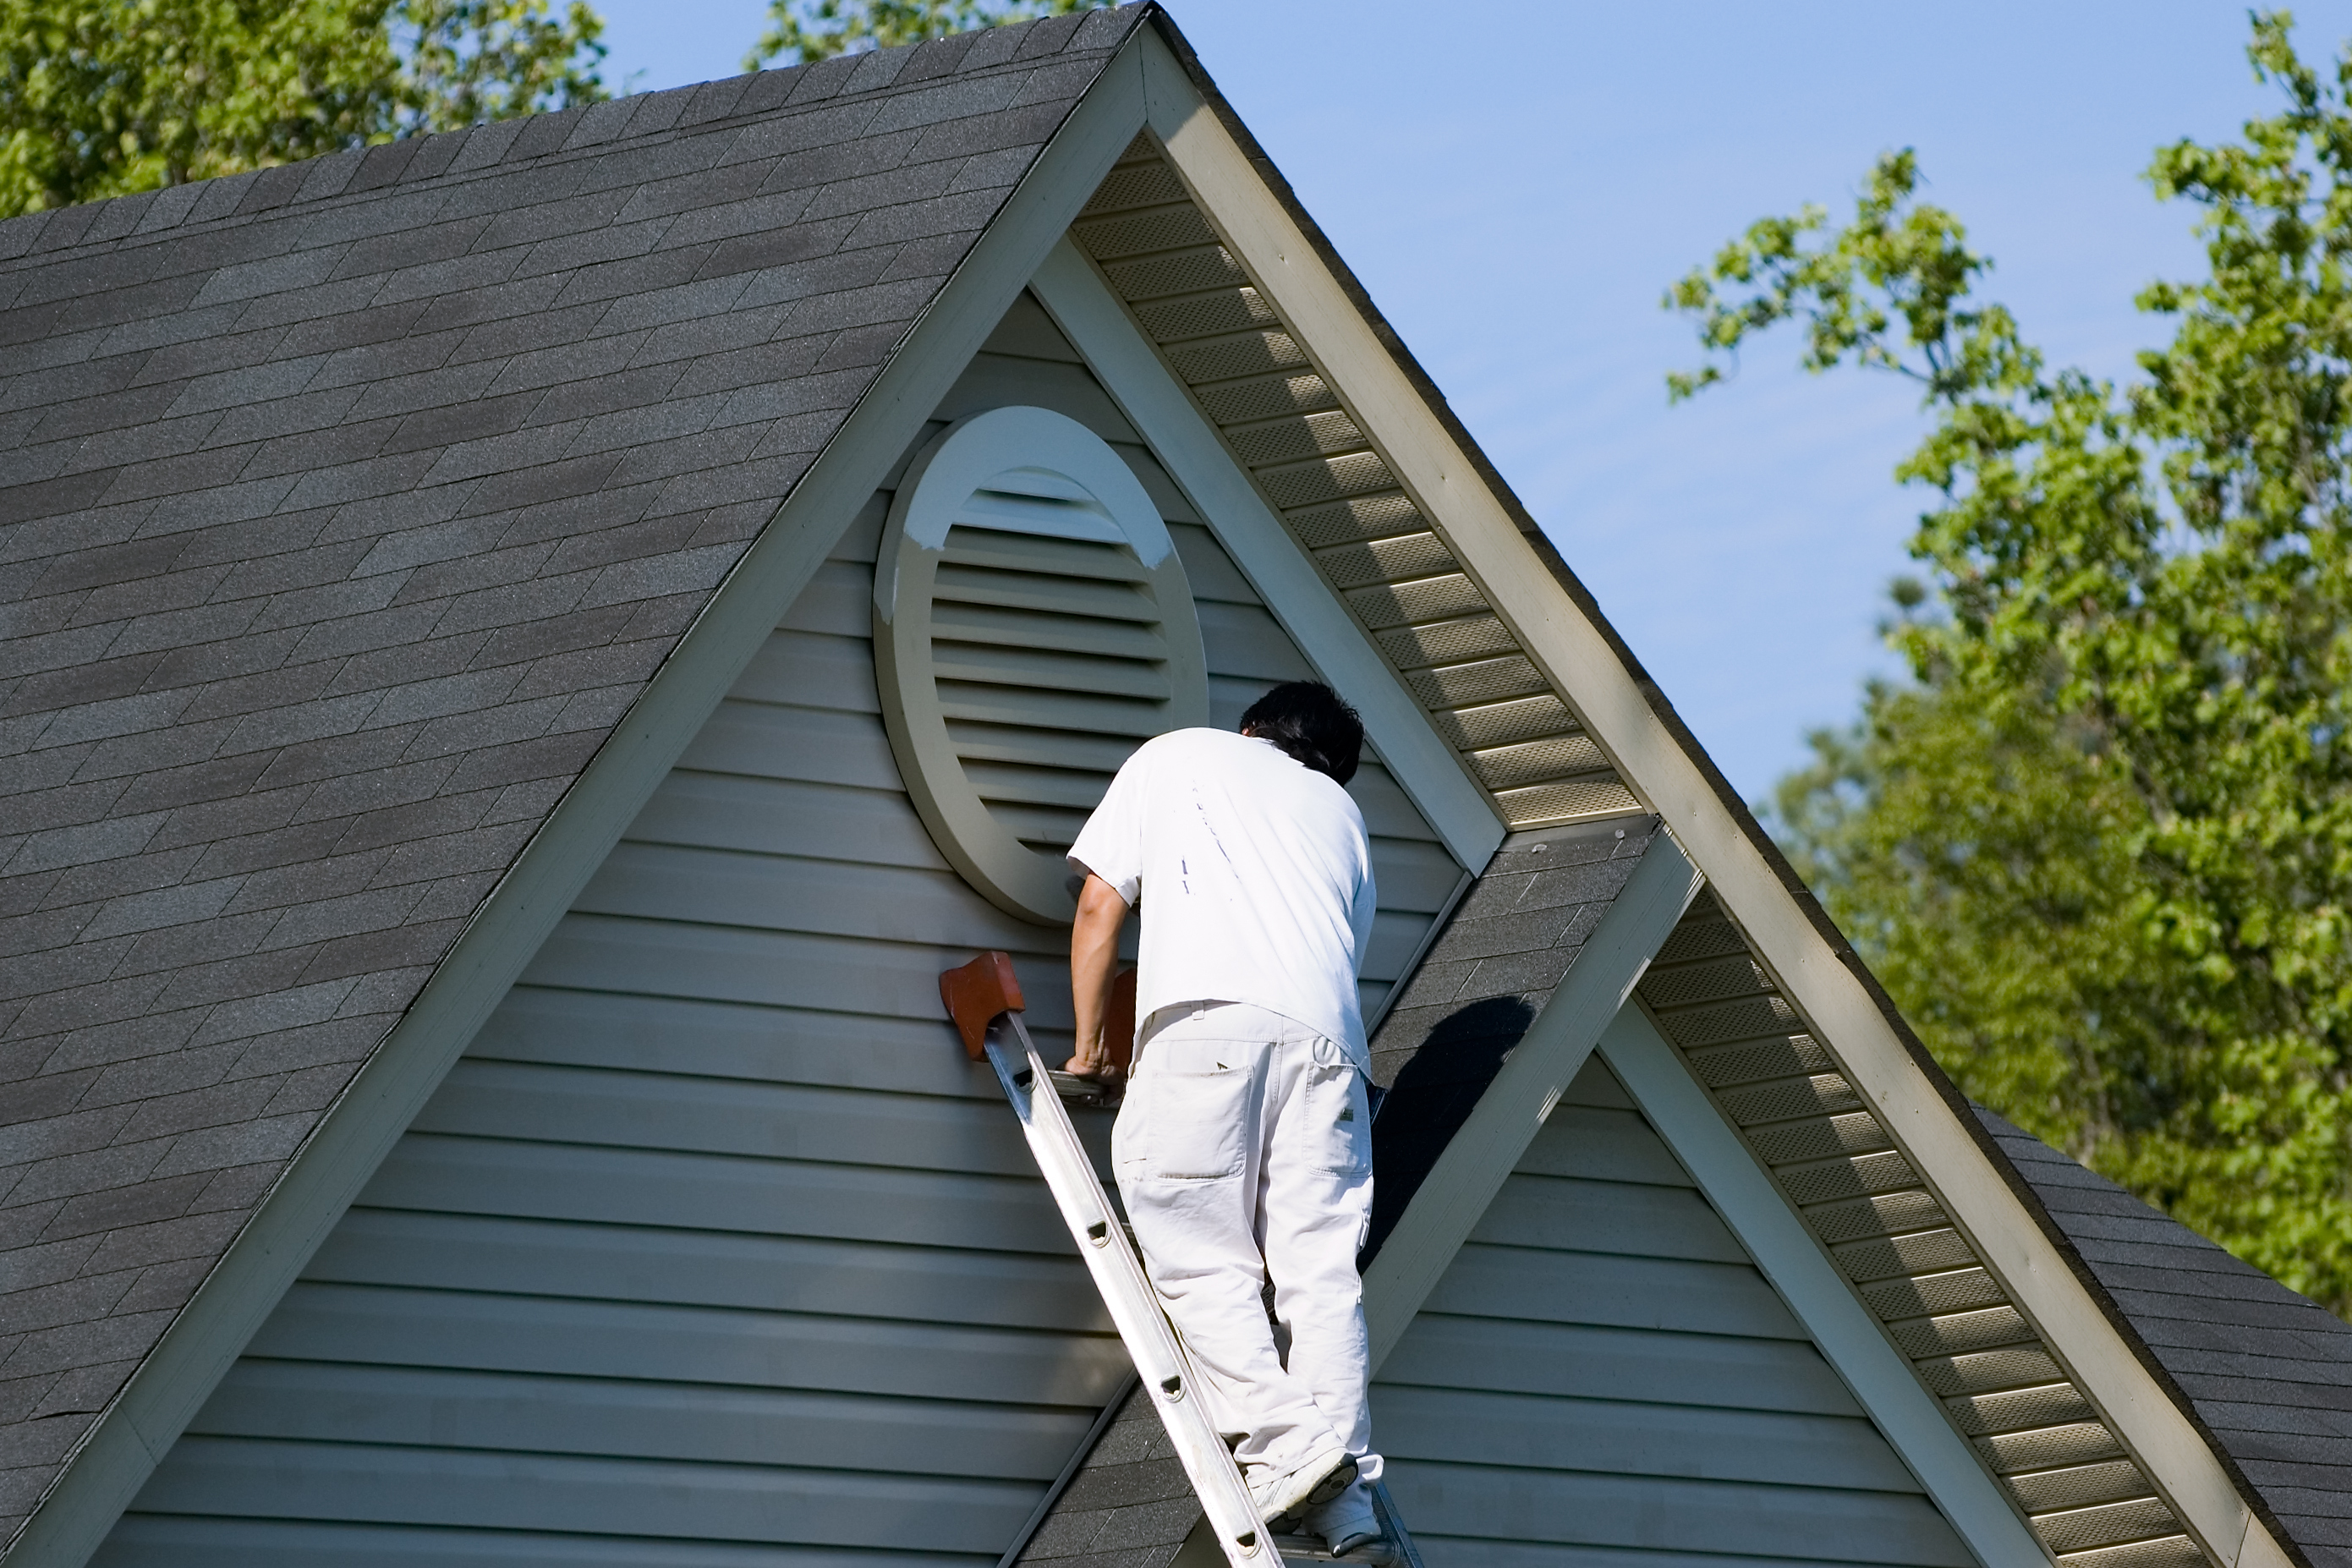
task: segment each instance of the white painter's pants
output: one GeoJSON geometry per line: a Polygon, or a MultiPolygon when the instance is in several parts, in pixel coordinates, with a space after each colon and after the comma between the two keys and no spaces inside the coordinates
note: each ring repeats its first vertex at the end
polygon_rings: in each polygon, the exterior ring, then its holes
{"type": "Polygon", "coordinates": [[[1371,1190],[1370,1117],[1363,1078],[1337,1044],[1283,1016],[1250,1005],[1205,1003],[1160,1009],[1146,1024],[1140,1058],[1113,1132],[1113,1164],[1150,1278],[1209,1384],[1210,1411],[1221,1432],[1240,1435],[1234,1457],[1244,1467],[1291,1468],[1336,1444],[1357,1455],[1367,1481],[1380,1476],[1380,1459],[1369,1451],[1367,1335],[1356,1259],[1369,1224],[1371,1190]],[[1269,1277],[1288,1354],[1278,1344],[1261,1294],[1269,1277]]]}

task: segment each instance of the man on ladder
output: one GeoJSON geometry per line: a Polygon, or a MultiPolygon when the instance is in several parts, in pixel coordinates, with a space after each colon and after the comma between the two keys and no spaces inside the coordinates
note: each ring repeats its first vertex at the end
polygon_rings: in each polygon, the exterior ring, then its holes
{"type": "Polygon", "coordinates": [[[1369,1444],[1367,1337],[1357,1261],[1371,1210],[1369,1058],[1355,979],[1374,920],[1374,883],[1362,816],[1342,786],[1355,773],[1364,733],[1358,715],[1326,685],[1296,681],[1274,688],[1244,714],[1239,734],[1195,728],[1150,740],[1128,760],[1069,853],[1083,879],[1071,945],[1078,1045],[1066,1070],[1099,1079],[1116,1074],[1103,1039],[1121,927],[1130,909],[1142,904],[1135,1068],[1113,1134],[1113,1167],[1148,1276],[1208,1384],[1212,1410],[1269,1529],[1311,1531],[1338,1553],[1385,1554],[1370,1489],[1382,1464],[1369,1444]],[[1262,1292],[1272,1281],[1273,1321],[1262,1292]]]}

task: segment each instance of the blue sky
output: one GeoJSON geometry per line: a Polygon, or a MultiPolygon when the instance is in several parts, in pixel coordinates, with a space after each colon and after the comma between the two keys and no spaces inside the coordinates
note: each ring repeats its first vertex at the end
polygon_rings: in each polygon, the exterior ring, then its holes
{"type": "MultiPolygon", "coordinates": [[[[1739,790],[1753,799],[1805,756],[1803,732],[1851,718],[1864,677],[1895,669],[1874,631],[1923,497],[1897,489],[1889,471],[1922,431],[1914,395],[1890,378],[1803,375],[1787,338],[1758,346],[1731,384],[1670,409],[1662,378],[1695,358],[1689,324],[1657,308],[1664,286],[1754,218],[1815,200],[1839,211],[1881,150],[1916,147],[1931,199],[1958,212],[1997,266],[1988,294],[2009,303],[2053,361],[2122,377],[2161,327],[2133,310],[2130,297],[2150,279],[2195,273],[2189,211],[2158,205],[2138,174],[2159,142],[2222,137],[2277,101],[2244,64],[2245,9],[2213,0],[1973,0],[1969,5],[1506,3],[1501,0],[1170,0],[1170,9],[1223,89],[1484,447],[1739,790]]],[[[733,73],[766,15],[763,0],[602,0],[613,86],[648,90],[733,73]]],[[[2331,54],[2352,28],[2352,0],[2297,7],[2305,58],[2331,54]]]]}

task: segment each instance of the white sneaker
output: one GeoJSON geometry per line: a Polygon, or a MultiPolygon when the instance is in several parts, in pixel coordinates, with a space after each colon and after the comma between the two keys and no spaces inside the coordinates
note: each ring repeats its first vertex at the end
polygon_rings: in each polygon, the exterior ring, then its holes
{"type": "Polygon", "coordinates": [[[1253,1501],[1269,1529],[1280,1532],[1295,1523],[1298,1513],[1338,1497],[1355,1479],[1355,1458],[1343,1448],[1334,1448],[1315,1454],[1292,1468],[1276,1470],[1262,1466],[1248,1484],[1253,1501]]]}

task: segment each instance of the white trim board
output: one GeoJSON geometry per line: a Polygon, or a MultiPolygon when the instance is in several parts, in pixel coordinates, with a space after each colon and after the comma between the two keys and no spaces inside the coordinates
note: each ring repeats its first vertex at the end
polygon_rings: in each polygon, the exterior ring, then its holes
{"type": "Polygon", "coordinates": [[[1880,1010],[1875,997],[1781,883],[1777,868],[1649,701],[1606,632],[1559,583],[1504,504],[1165,46],[1154,37],[1144,51],[1150,127],[1201,208],[1530,658],[1563,691],[1628,785],[1665,820],[1763,963],[1927,1181],[1971,1247],[2203,1547],[2225,1568],[2268,1560],[2280,1550],[2239,1495],[2226,1470],[2004,1178],[1973,1127],[1880,1010]]]}
{"type": "Polygon", "coordinates": [[[2049,1561],[2027,1524],[1782,1197],[1772,1178],[1688,1073],[1635,1001],[1627,1001],[1600,1037],[1599,1054],[1908,1468],[1975,1554],[1990,1568],[2049,1561]]]}
{"type": "Polygon", "coordinates": [[[416,1000],[315,1130],[262,1206],[65,1468],[7,1553],[12,1564],[80,1568],[368,1180],[724,694],[825,559],[1142,124],[1141,31],[1110,62],[869,389],[476,916],[416,1000]]]}
{"type": "Polygon", "coordinates": [[[1274,616],[1318,672],[1360,710],[1374,750],[1460,864],[1475,872],[1485,866],[1504,836],[1506,826],[1402,680],[1347,610],[1225,447],[1224,442],[1087,258],[1065,237],[1030,280],[1032,290],[1141,436],[1274,616]]]}

